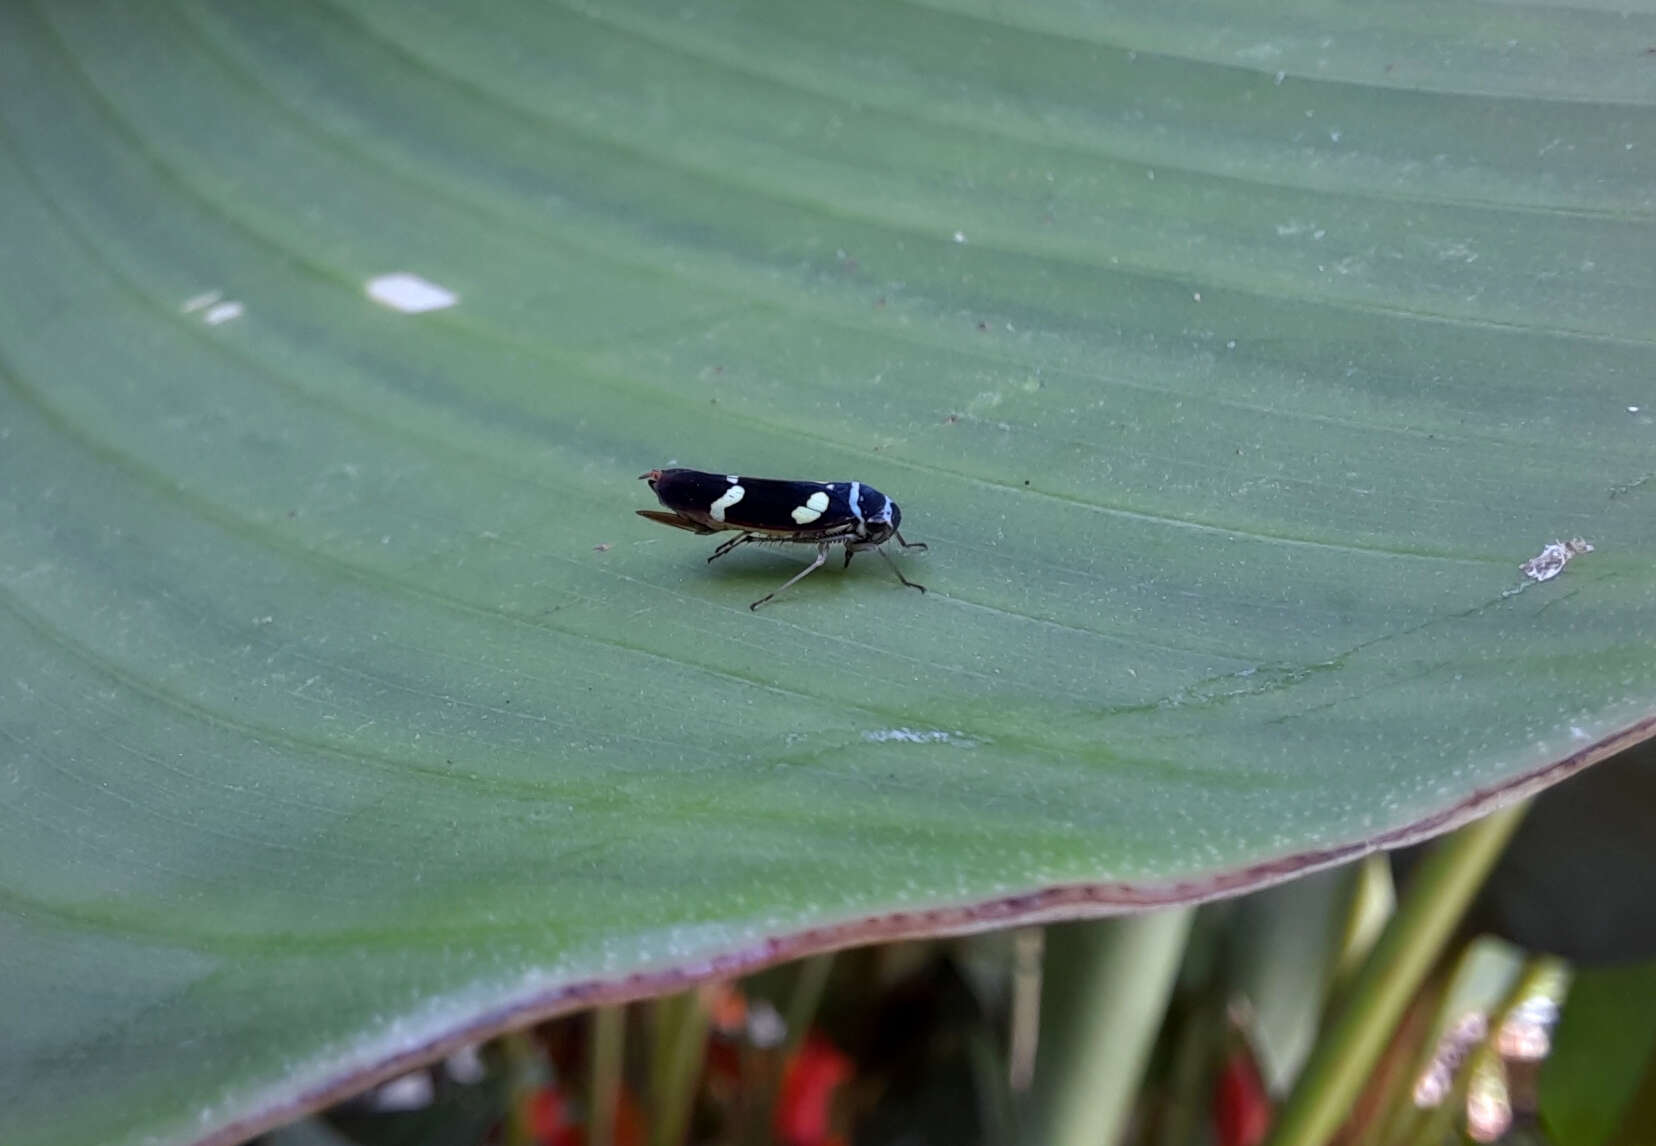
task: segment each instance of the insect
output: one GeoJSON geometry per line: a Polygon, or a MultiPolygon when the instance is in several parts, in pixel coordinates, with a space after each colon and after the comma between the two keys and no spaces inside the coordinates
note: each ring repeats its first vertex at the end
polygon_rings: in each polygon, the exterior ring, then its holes
{"type": "Polygon", "coordinates": [[[846,567],[857,552],[872,550],[884,558],[904,585],[925,592],[925,587],[907,579],[880,546],[894,538],[903,548],[926,549],[925,543],[908,543],[898,531],[902,512],[889,497],[865,484],[856,481],[827,483],[753,478],[681,468],[654,469],[642,475],[667,511],[637,510],[648,519],[699,534],[735,531],[740,535],[719,545],[707,559],[708,563],[747,543],[816,545],[816,560],[777,589],[749,605],[754,610],[823,565],[832,546],[844,546],[846,567]]]}

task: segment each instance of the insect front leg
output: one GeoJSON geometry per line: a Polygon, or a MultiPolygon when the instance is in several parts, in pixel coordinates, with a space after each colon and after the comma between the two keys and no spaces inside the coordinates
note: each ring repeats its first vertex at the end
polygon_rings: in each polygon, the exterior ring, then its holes
{"type": "Polygon", "coordinates": [[[755,610],[761,605],[767,602],[809,574],[825,564],[830,545],[826,543],[819,543],[816,559],[804,569],[771,593],[750,604],[750,610],[755,610]]]}
{"type": "Polygon", "coordinates": [[[893,535],[901,547],[912,548],[929,549],[927,543],[910,543],[904,540],[900,532],[893,531],[893,535]]]}
{"type": "Polygon", "coordinates": [[[741,544],[751,541],[755,535],[751,533],[744,533],[735,538],[719,545],[713,553],[705,560],[709,563],[726,554],[741,544]]]}
{"type": "MultiPolygon", "coordinates": [[[[923,593],[927,591],[924,586],[909,580],[903,575],[897,565],[883,549],[876,547],[875,551],[886,561],[898,578],[904,585],[918,590],[923,593]]],[[[906,547],[916,547],[925,548],[921,545],[911,545],[906,547]]]]}

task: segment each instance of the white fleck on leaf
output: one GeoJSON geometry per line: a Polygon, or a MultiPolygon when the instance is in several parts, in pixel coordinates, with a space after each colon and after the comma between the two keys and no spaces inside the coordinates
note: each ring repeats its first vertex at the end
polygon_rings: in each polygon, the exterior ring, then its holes
{"type": "Polygon", "coordinates": [[[906,728],[865,731],[862,737],[867,741],[877,743],[897,742],[904,743],[942,743],[962,747],[977,747],[978,741],[960,732],[951,732],[943,730],[918,730],[906,728]]]}
{"type": "Polygon", "coordinates": [[[398,272],[379,276],[368,281],[365,288],[368,296],[377,302],[404,313],[422,313],[454,306],[459,300],[458,294],[412,273],[398,272]]]}
{"type": "Polygon", "coordinates": [[[240,301],[226,301],[214,304],[203,314],[203,320],[207,325],[216,326],[240,317],[245,313],[245,306],[240,301]]]}

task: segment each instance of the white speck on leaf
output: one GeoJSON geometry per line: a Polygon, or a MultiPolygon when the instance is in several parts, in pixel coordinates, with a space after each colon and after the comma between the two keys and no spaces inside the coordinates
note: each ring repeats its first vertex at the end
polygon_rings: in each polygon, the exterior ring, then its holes
{"type": "Polygon", "coordinates": [[[376,302],[404,313],[422,313],[454,306],[459,300],[458,294],[412,273],[398,272],[379,276],[369,280],[365,285],[366,294],[376,302]]]}
{"type": "Polygon", "coordinates": [[[245,307],[241,302],[232,300],[217,303],[208,308],[203,316],[203,320],[207,325],[216,326],[235,319],[245,314],[245,307]]]}
{"type": "Polygon", "coordinates": [[[941,730],[917,730],[905,728],[897,728],[864,732],[863,738],[868,741],[877,743],[894,742],[924,744],[929,743],[941,743],[968,748],[976,747],[979,742],[959,732],[952,732],[941,730]]]}

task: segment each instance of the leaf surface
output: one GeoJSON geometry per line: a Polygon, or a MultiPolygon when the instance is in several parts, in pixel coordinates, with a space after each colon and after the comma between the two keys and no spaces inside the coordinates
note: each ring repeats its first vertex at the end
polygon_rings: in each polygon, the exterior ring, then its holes
{"type": "Polygon", "coordinates": [[[0,951],[0,1138],[15,1144],[235,1138],[455,1043],[530,1017],[842,942],[1211,896],[1436,829],[1647,735],[1656,705],[1656,513],[1651,17],[1566,8],[983,5],[257,3],[6,4],[0,17],[0,951]],[[912,594],[874,558],[817,573],[756,614],[745,607],[798,568],[783,554],[744,551],[706,566],[710,543],[646,523],[642,470],[673,463],[760,476],[870,482],[902,503],[912,594]],[[409,314],[373,301],[371,283],[400,272],[432,284],[456,305],[409,314]],[[1526,583],[1518,563],[1574,536],[1594,544],[1549,583],[1526,583]]]}

